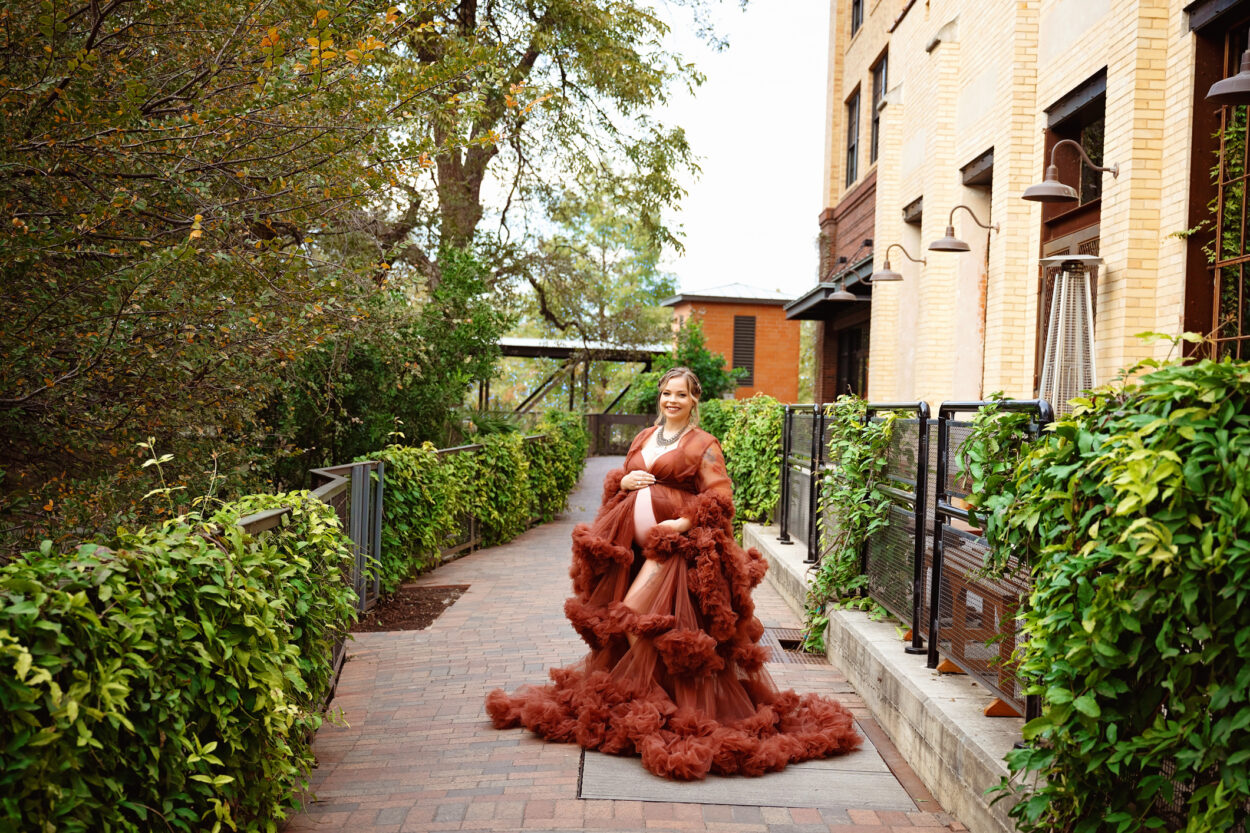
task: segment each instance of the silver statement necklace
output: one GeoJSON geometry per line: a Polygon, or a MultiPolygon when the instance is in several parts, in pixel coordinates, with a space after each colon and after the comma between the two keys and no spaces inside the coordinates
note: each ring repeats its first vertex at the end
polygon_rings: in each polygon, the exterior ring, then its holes
{"type": "Polygon", "coordinates": [[[664,424],[660,425],[656,434],[656,445],[660,447],[667,447],[672,445],[679,440],[689,426],[689,423],[681,428],[676,435],[666,438],[664,434],[664,424]]]}

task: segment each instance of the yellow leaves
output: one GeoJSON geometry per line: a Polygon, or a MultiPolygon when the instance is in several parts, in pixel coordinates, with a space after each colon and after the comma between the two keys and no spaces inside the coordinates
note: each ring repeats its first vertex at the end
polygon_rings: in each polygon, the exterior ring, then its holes
{"type": "Polygon", "coordinates": [[[189,235],[189,239],[197,239],[202,236],[202,225],[203,215],[199,214],[195,214],[193,220],[192,229],[189,235]]]}
{"type": "Polygon", "coordinates": [[[261,39],[260,46],[263,49],[276,49],[281,43],[281,38],[277,28],[270,28],[265,37],[261,39]]]}
{"type": "Polygon", "coordinates": [[[365,40],[358,43],[359,48],[365,51],[374,51],[386,48],[386,43],[380,40],[373,35],[369,35],[365,40]]]}
{"type": "Polygon", "coordinates": [[[388,25],[395,25],[400,20],[400,11],[398,7],[393,6],[387,11],[385,20],[388,25]]]}
{"type": "Polygon", "coordinates": [[[54,505],[54,501],[50,498],[47,503],[43,507],[43,511],[52,511],[54,505]]]}

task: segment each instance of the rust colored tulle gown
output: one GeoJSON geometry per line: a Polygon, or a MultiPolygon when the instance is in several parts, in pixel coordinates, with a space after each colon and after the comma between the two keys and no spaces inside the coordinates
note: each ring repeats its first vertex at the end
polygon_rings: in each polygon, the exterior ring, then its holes
{"type": "Polygon", "coordinates": [[[487,696],[486,708],[497,729],[522,725],[547,739],[619,755],[639,754],[647,771],[675,779],[702,779],[707,773],[755,775],[782,769],[789,763],[851,751],[861,744],[848,711],[840,703],[817,695],[778,690],[764,666],[768,650],[757,644],[763,632],[750,594],[763,577],[767,565],[756,550],[744,551],[733,538],[731,485],[718,441],[704,430],[688,429],[675,448],[656,456],[650,469],[658,480],[649,489],[655,520],[686,517],[694,523],[686,534],[653,527],[639,548],[634,535],[635,504],[642,491],[621,491],[620,482],[626,472],[647,468],[641,450],[654,427],[635,437],[624,466],[606,477],[602,507],[592,525],[578,524],[573,533],[573,595],[565,604],[566,615],[591,650],[578,665],[550,670],[550,685],[524,687],[511,695],[496,689],[487,696]],[[623,601],[645,557],[658,562],[660,568],[627,608],[623,601]]]}

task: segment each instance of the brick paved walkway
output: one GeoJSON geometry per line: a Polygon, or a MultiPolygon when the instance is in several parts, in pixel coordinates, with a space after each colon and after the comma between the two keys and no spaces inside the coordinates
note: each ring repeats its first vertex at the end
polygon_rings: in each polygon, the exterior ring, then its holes
{"type": "MultiPolygon", "coordinates": [[[[545,680],[548,667],[573,663],[584,653],[584,645],[564,619],[562,605],[568,593],[569,536],[574,523],[591,518],[597,506],[603,477],[621,458],[591,458],[579,489],[570,497],[570,510],[558,521],[533,529],[507,545],[471,554],[422,577],[420,584],[469,584],[469,590],[426,631],[359,634],[351,645],[332,708],[341,709],[345,725],[322,727],[314,744],[319,763],[310,783],[318,800],[286,825],[287,833],[307,831],[385,832],[551,830],[702,831],[793,833],[816,831],[895,833],[923,828],[965,829],[945,813],[868,811],[837,807],[837,795],[822,809],[578,799],[580,749],[574,744],[548,744],[522,729],[494,731],[485,715],[482,698],[489,689],[545,680]]],[[[834,694],[854,712],[859,724],[920,808],[940,809],[871,718],[839,672],[827,666],[770,663],[779,686],[834,694]]],[[[795,627],[799,624],[780,596],[765,583],[756,591],[757,611],[767,627],[795,627]]]]}

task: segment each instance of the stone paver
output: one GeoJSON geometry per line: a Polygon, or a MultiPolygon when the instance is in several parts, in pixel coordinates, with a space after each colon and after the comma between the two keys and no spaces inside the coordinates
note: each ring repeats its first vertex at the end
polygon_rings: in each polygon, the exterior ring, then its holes
{"type": "MultiPolygon", "coordinates": [[[[467,592],[426,631],[358,634],[351,646],[331,709],[341,717],[320,729],[314,745],[319,764],[310,781],[316,800],[286,823],[288,833],[311,831],[537,831],[572,830],[797,833],[801,831],[896,831],[928,827],[960,830],[964,827],[940,810],[836,669],[826,666],[770,663],[769,667],[779,686],[832,694],[846,704],[920,809],[933,812],[887,813],[844,809],[832,795],[829,808],[778,808],[578,799],[580,748],[571,744],[550,744],[521,729],[498,731],[491,727],[482,703],[488,690],[544,681],[547,668],[574,663],[586,649],[563,616],[563,601],[569,593],[569,535],[574,524],[592,517],[600,499],[602,478],[621,458],[592,458],[567,513],[557,521],[529,531],[506,545],[471,554],[421,577],[420,584],[469,584],[467,592]]],[[[756,591],[757,613],[768,627],[798,627],[798,622],[781,597],[765,583],[756,591]]]]}

